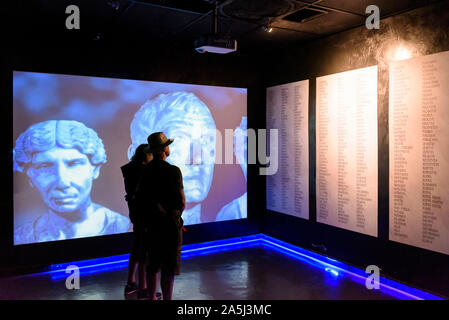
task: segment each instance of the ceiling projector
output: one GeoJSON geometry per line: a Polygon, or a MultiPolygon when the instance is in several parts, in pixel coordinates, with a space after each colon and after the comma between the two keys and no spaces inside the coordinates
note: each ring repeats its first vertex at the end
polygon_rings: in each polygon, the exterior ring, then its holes
{"type": "Polygon", "coordinates": [[[216,35],[210,35],[208,36],[203,36],[198,39],[194,41],[194,46],[196,51],[200,53],[210,52],[220,54],[226,54],[237,50],[237,41],[235,40],[221,38],[216,35]]]}

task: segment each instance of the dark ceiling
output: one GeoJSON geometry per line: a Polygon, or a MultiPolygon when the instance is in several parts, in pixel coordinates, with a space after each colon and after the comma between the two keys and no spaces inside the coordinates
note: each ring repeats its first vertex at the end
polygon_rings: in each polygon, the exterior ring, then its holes
{"type": "MultiPolygon", "coordinates": [[[[142,0],[138,1],[118,0],[15,0],[14,14],[14,29],[16,33],[15,42],[21,42],[30,40],[53,44],[68,43],[75,41],[105,43],[122,45],[130,43],[134,45],[162,42],[169,43],[181,43],[186,46],[193,46],[193,40],[202,35],[213,32],[213,0],[142,0]],[[71,4],[79,5],[80,11],[80,30],[66,30],[65,25],[66,14],[64,9],[71,4]]],[[[217,0],[218,24],[218,33],[225,37],[237,39],[239,52],[250,52],[254,50],[286,47],[363,25],[367,16],[365,12],[367,5],[377,5],[383,18],[426,5],[436,0],[265,0],[217,0]],[[274,31],[266,32],[267,27],[271,27],[274,31]]]]}

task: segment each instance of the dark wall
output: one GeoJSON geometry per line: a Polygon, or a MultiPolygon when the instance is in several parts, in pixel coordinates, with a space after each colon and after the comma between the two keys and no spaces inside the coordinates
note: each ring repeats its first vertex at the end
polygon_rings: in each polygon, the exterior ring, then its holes
{"type": "MultiPolygon", "coordinates": [[[[187,48],[171,43],[160,43],[151,47],[148,42],[144,46],[96,45],[65,45],[58,47],[41,46],[30,38],[31,46],[24,40],[23,45],[18,44],[6,49],[2,58],[1,81],[2,109],[4,117],[1,137],[3,146],[1,159],[4,170],[2,176],[3,192],[0,197],[0,206],[2,213],[0,220],[0,266],[3,270],[12,269],[18,273],[22,267],[28,272],[30,267],[52,263],[104,256],[129,252],[131,245],[131,234],[126,234],[16,246],[12,245],[13,236],[12,149],[13,145],[12,132],[12,70],[94,76],[156,81],[248,88],[248,126],[254,128],[257,111],[257,107],[261,105],[261,90],[262,86],[248,57],[235,55],[223,56],[197,53],[191,48],[187,48]]],[[[264,210],[264,204],[257,201],[255,197],[259,183],[256,169],[251,166],[248,169],[248,219],[189,226],[184,234],[184,243],[202,242],[260,232],[260,227],[257,212],[264,210]]]]}
{"type": "MultiPolygon", "coordinates": [[[[449,256],[434,252],[388,241],[389,217],[389,154],[388,115],[388,65],[393,53],[392,48],[398,45],[403,45],[411,51],[413,57],[449,50],[449,2],[443,1],[436,4],[382,20],[379,30],[368,30],[364,26],[296,47],[264,59],[260,63],[265,65],[264,81],[265,87],[307,79],[310,79],[309,129],[309,157],[310,217],[309,221],[266,210],[262,223],[262,232],[312,250],[318,251],[363,268],[372,264],[379,266],[384,275],[430,290],[449,296],[449,256]],[[316,77],[370,66],[378,64],[378,226],[379,234],[377,238],[341,229],[316,222],[316,104],[316,77]]],[[[265,122],[265,118],[261,116],[258,121],[262,127],[265,122]]]]}

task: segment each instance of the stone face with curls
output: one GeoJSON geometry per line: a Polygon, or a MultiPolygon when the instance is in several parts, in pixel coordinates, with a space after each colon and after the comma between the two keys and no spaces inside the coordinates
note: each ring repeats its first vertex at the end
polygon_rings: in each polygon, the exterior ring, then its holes
{"type": "Polygon", "coordinates": [[[130,127],[131,138],[132,142],[128,150],[128,158],[130,159],[139,145],[147,142],[147,138],[151,133],[161,131],[166,132],[167,128],[178,125],[187,126],[193,122],[200,122],[206,127],[215,130],[216,126],[211,113],[207,105],[194,94],[189,92],[182,91],[165,94],[161,94],[153,99],[148,101],[143,104],[135,115],[130,127]]]}
{"type": "MultiPolygon", "coordinates": [[[[14,244],[20,244],[78,238],[125,232],[129,230],[130,223],[128,218],[118,213],[91,201],[91,193],[93,182],[99,175],[100,168],[106,161],[106,153],[102,141],[95,131],[76,121],[62,120],[51,120],[38,123],[31,126],[17,138],[14,153],[14,170],[27,174],[31,186],[37,189],[43,202],[47,208],[47,212],[39,215],[36,219],[16,228],[14,232],[14,244]]],[[[20,212],[16,215],[27,215],[27,213],[20,212]]]]}
{"type": "Polygon", "coordinates": [[[46,151],[56,147],[69,149],[73,148],[86,155],[89,159],[92,165],[97,166],[105,164],[107,160],[103,143],[95,131],[87,127],[81,122],[69,120],[49,120],[32,125],[18,137],[14,150],[14,170],[23,172],[27,165],[31,162],[33,153],[46,151]]]}

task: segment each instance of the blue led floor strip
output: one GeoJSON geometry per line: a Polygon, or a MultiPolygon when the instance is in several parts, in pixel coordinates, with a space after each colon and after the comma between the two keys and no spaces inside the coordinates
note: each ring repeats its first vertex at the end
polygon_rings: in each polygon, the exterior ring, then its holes
{"type": "MultiPolygon", "coordinates": [[[[221,252],[254,246],[262,246],[298,260],[329,273],[332,277],[337,278],[345,276],[358,283],[364,285],[368,275],[365,271],[333,259],[304,249],[263,234],[258,234],[247,236],[187,245],[182,246],[182,259],[186,259],[197,256],[221,252]]],[[[48,271],[35,274],[32,276],[39,275],[50,274],[53,281],[67,277],[66,268],[71,265],[78,266],[83,275],[126,268],[128,265],[129,254],[79,261],[68,263],[51,265],[48,271]]],[[[380,276],[379,284],[381,292],[399,299],[426,300],[445,300],[440,297],[380,276]]]]}
{"type": "MultiPolygon", "coordinates": [[[[68,266],[73,265],[77,265],[84,275],[126,268],[128,265],[129,254],[121,255],[73,262],[60,264],[51,265],[47,271],[32,275],[40,275],[51,274],[51,279],[56,280],[66,278],[68,275],[65,271],[68,266]]],[[[243,237],[227,239],[201,243],[195,244],[183,245],[181,255],[182,259],[186,259],[200,255],[204,255],[255,246],[261,245],[260,235],[251,235],[243,237]]]]}
{"type": "MultiPolygon", "coordinates": [[[[260,234],[264,246],[295,258],[302,257],[301,261],[308,260],[310,264],[331,273],[336,276],[343,274],[350,276],[352,280],[353,280],[364,285],[368,275],[365,271],[338,261],[295,246],[265,235],[260,234]]],[[[380,291],[392,296],[402,299],[425,300],[444,300],[443,298],[400,283],[381,276],[379,280],[380,291]]]]}

